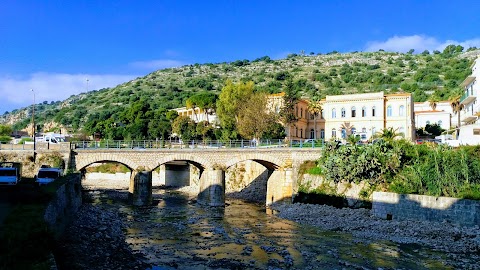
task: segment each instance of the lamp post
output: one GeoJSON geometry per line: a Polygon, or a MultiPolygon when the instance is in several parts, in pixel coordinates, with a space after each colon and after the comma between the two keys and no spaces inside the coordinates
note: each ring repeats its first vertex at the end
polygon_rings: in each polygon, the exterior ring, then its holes
{"type": "Polygon", "coordinates": [[[33,89],[31,89],[31,90],[33,94],[32,114],[32,125],[33,133],[32,131],[33,139],[33,159],[35,163],[36,155],[36,139],[35,132],[36,134],[35,128],[36,130],[35,123],[35,93],[33,89]]]}

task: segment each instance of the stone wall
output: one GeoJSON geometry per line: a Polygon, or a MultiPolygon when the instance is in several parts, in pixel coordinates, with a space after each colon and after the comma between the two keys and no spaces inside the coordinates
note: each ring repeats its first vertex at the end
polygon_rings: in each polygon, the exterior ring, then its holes
{"type": "Polygon", "coordinates": [[[362,191],[368,190],[368,184],[364,182],[357,184],[356,183],[340,182],[336,184],[330,181],[326,181],[322,176],[316,175],[304,174],[299,176],[299,179],[297,183],[297,191],[299,186],[303,186],[305,188],[310,191],[320,188],[327,194],[341,197],[345,198],[345,204],[352,208],[363,207],[369,205],[364,202],[369,201],[373,200],[371,194],[368,199],[361,196],[362,191]]]}
{"type": "Polygon", "coordinates": [[[269,177],[268,170],[262,165],[253,161],[246,161],[235,164],[226,170],[225,185],[225,192],[231,197],[241,198],[253,201],[265,201],[267,188],[267,182],[269,177]]]}
{"type": "Polygon", "coordinates": [[[441,222],[448,222],[467,226],[480,225],[480,201],[462,199],[446,197],[438,197],[421,195],[407,194],[399,194],[387,192],[373,192],[373,200],[372,211],[375,216],[385,219],[390,219],[399,220],[408,219],[423,220],[441,222]]]}
{"type": "Polygon", "coordinates": [[[36,151],[36,158],[34,163],[33,151],[12,151],[2,150],[0,153],[0,161],[18,162],[22,163],[22,177],[29,178],[33,178],[37,173],[41,165],[48,165],[53,166],[53,164],[41,164],[42,160],[48,160],[50,156],[57,155],[61,155],[65,165],[65,168],[68,168],[70,160],[70,151],[66,152],[48,151],[36,151]]]}
{"type": "Polygon", "coordinates": [[[80,174],[73,174],[66,176],[69,177],[67,182],[58,189],[54,197],[50,202],[45,210],[44,219],[50,229],[56,237],[60,236],[64,231],[65,227],[78,210],[82,204],[81,183],[81,178],[80,174]]]}

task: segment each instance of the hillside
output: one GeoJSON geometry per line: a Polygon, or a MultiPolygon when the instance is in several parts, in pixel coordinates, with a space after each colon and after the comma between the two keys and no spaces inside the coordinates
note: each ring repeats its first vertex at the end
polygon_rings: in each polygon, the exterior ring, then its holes
{"type": "MultiPolygon", "coordinates": [[[[84,130],[91,134],[102,127],[96,127],[100,123],[112,126],[124,125],[124,119],[120,124],[118,119],[136,118],[130,114],[136,110],[145,113],[144,120],[158,119],[159,115],[172,108],[185,106],[186,99],[199,92],[206,91],[220,92],[226,79],[237,81],[253,81],[258,90],[274,93],[282,92],[283,81],[291,78],[296,86],[305,98],[321,98],[330,95],[383,91],[387,93],[406,92],[413,92],[415,101],[426,101],[430,95],[434,94],[441,100],[447,100],[470,72],[472,61],[480,54],[480,50],[470,48],[466,53],[458,46],[451,45],[442,52],[430,53],[426,51],[420,54],[406,53],[396,53],[380,51],[376,52],[331,53],[322,55],[291,54],[286,59],[272,60],[267,56],[252,60],[239,60],[228,63],[213,63],[197,64],[159,70],[142,77],[111,88],[97,90],[72,96],[61,102],[36,104],[35,118],[40,130],[51,131],[60,125],[74,132],[84,130]]],[[[30,107],[12,111],[2,116],[3,123],[13,125],[15,130],[25,129],[31,122],[30,107]]]]}

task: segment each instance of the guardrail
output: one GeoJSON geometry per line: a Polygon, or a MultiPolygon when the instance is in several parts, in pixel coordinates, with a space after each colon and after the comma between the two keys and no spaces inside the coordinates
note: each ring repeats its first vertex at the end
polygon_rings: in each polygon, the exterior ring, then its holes
{"type": "Polygon", "coordinates": [[[281,147],[304,148],[324,147],[324,140],[296,140],[288,142],[282,139],[277,140],[263,140],[259,141],[249,140],[239,140],[221,141],[217,140],[205,141],[198,140],[184,141],[161,141],[153,140],[133,141],[115,140],[93,141],[70,141],[72,149],[134,149],[138,150],[147,149],[182,149],[186,148],[191,149],[226,148],[272,148],[281,147]]]}
{"type": "MultiPolygon", "coordinates": [[[[225,141],[215,140],[205,141],[199,140],[183,141],[175,140],[170,141],[150,140],[112,140],[90,141],[75,141],[56,144],[46,143],[36,143],[36,150],[53,150],[62,151],[72,149],[132,149],[136,150],[149,149],[197,149],[220,148],[276,148],[280,147],[299,148],[315,148],[324,147],[324,140],[313,140],[311,139],[286,141],[282,139],[275,140],[262,140],[258,141],[250,140],[235,140],[225,141]]],[[[34,150],[34,144],[0,144],[0,150],[34,150]]]]}

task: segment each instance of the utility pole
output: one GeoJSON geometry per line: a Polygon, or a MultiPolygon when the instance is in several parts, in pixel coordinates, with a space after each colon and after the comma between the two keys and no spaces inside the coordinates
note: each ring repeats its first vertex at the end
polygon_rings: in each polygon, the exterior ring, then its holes
{"type": "Polygon", "coordinates": [[[33,94],[32,114],[32,124],[33,146],[33,160],[35,163],[36,157],[36,139],[35,132],[36,134],[35,119],[35,93],[33,89],[31,89],[31,90],[33,94]]]}

